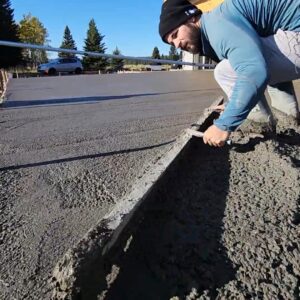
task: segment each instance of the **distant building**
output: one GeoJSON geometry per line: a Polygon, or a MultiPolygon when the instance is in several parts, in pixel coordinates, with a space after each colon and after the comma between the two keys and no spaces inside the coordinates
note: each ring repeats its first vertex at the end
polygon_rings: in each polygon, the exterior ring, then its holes
{"type": "MultiPolygon", "coordinates": [[[[198,63],[203,64],[210,64],[214,65],[216,63],[212,61],[212,60],[207,57],[203,56],[199,56],[199,54],[192,54],[188,52],[184,51],[182,51],[182,60],[186,62],[198,63]]],[[[207,69],[211,69],[207,67],[202,67],[183,65],[183,70],[190,70],[207,69]]]]}

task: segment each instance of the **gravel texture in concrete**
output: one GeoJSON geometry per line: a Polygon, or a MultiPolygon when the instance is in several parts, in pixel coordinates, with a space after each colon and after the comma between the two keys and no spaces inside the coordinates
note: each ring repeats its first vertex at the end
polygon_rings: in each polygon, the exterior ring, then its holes
{"type": "Polygon", "coordinates": [[[138,222],[137,230],[129,238],[113,250],[90,272],[83,274],[78,299],[202,299],[300,299],[300,185],[300,127],[287,129],[279,130],[277,138],[270,139],[237,135],[233,138],[234,144],[231,148],[213,149],[205,145],[199,140],[195,140],[182,156],[171,167],[150,197],[138,222]]]}
{"type": "Polygon", "coordinates": [[[119,200],[132,186],[137,178],[143,175],[160,156],[171,147],[178,134],[197,119],[204,109],[219,95],[219,90],[213,80],[211,72],[161,72],[157,73],[109,75],[101,76],[75,76],[16,79],[10,81],[6,100],[0,110],[0,215],[0,299],[50,299],[49,279],[57,262],[69,248],[73,247],[83,235],[109,212],[119,200]]]}
{"type": "MultiPolygon", "coordinates": [[[[132,187],[136,179],[144,174],[171,146],[178,133],[196,120],[202,112],[220,93],[211,72],[160,73],[95,76],[74,76],[12,80],[9,84],[6,103],[0,109],[0,214],[0,299],[49,299],[51,292],[49,281],[53,268],[66,251],[74,246],[90,228],[99,222],[132,187]]],[[[161,189],[153,206],[154,211],[141,224],[141,229],[123,261],[112,261],[108,274],[112,267],[111,277],[104,278],[104,286],[94,284],[93,295],[113,298],[130,292],[132,298],[146,291],[151,295],[157,291],[164,297],[213,297],[219,295],[254,298],[271,297],[286,299],[299,299],[299,130],[283,132],[278,141],[265,141],[256,139],[251,143],[232,151],[196,147],[170,178],[166,187],[161,189]]]]}

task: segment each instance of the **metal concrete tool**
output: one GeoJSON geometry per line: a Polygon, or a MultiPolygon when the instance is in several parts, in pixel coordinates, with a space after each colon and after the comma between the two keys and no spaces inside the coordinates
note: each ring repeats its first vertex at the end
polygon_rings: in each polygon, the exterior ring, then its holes
{"type": "MultiPolygon", "coordinates": [[[[187,130],[186,128],[186,132],[191,135],[194,136],[201,138],[203,138],[204,134],[205,133],[192,129],[188,128],[187,130]]],[[[228,145],[231,145],[232,143],[232,142],[230,139],[226,141],[227,146],[228,145]]]]}

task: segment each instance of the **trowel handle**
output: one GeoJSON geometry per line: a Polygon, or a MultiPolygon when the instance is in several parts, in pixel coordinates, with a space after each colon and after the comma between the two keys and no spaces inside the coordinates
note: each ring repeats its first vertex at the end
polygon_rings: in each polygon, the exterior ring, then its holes
{"type": "MultiPolygon", "coordinates": [[[[193,136],[200,137],[198,138],[203,138],[204,134],[203,132],[197,131],[189,128],[185,131],[187,131],[187,133],[193,136]]],[[[227,145],[231,145],[232,143],[232,142],[230,139],[226,141],[226,143],[227,145]]]]}

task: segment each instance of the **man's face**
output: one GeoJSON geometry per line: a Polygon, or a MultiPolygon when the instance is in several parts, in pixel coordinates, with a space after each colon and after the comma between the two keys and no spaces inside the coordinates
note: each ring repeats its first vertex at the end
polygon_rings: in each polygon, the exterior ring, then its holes
{"type": "Polygon", "coordinates": [[[184,24],[172,31],[166,36],[166,40],[169,44],[173,45],[177,48],[181,48],[182,50],[187,51],[191,53],[196,54],[200,52],[200,36],[199,27],[196,22],[190,21],[188,21],[188,22],[184,24]]]}

